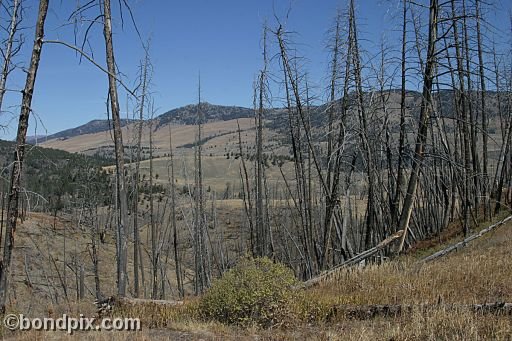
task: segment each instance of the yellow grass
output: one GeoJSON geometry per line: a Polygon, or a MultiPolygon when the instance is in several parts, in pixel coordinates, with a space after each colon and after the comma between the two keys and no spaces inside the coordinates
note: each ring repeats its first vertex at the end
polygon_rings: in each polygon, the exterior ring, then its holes
{"type": "MultiPolygon", "coordinates": [[[[415,255],[408,255],[379,266],[375,265],[360,269],[347,270],[338,277],[306,291],[299,291],[295,300],[289,304],[290,318],[270,330],[250,328],[246,329],[223,325],[217,322],[201,320],[197,312],[197,300],[187,300],[184,306],[164,309],[156,309],[143,306],[117,311],[116,316],[140,317],[143,322],[143,332],[79,333],[80,338],[95,340],[113,339],[118,340],[128,338],[136,340],[179,338],[196,340],[201,339],[225,339],[230,340],[271,339],[294,340],[298,339],[321,340],[510,340],[512,336],[512,320],[510,316],[502,316],[477,314],[463,308],[446,311],[443,305],[435,306],[438,302],[460,304],[467,304],[503,301],[512,302],[512,259],[510,255],[510,244],[512,240],[512,224],[508,223],[483,237],[463,249],[431,263],[419,266],[415,255]],[[394,317],[378,317],[368,320],[359,320],[347,318],[338,307],[346,305],[397,304],[424,304],[433,304],[431,308],[394,317]]],[[[37,340],[49,338],[68,339],[67,334],[60,332],[11,332],[2,330],[4,337],[12,336],[22,340],[37,340]]],[[[60,314],[67,311],[75,314],[86,311],[91,313],[92,307],[84,304],[78,306],[73,304],[53,307],[52,311],[40,312],[43,316],[60,314]]],[[[227,206],[239,205],[236,201],[225,201],[227,206]]],[[[22,295],[20,287],[17,295],[22,295]]]]}
{"type": "MultiPolygon", "coordinates": [[[[46,147],[60,149],[71,152],[81,152],[106,146],[113,146],[112,133],[108,131],[91,134],[85,134],[69,138],[64,140],[58,139],[52,139],[41,143],[41,146],[46,147]]],[[[237,120],[227,120],[207,123],[203,125],[203,138],[229,133],[236,134],[236,143],[238,143],[237,124],[237,120]]],[[[171,130],[173,141],[173,145],[175,148],[182,145],[194,143],[196,139],[197,130],[197,126],[193,125],[171,125],[171,130]]],[[[153,131],[153,145],[156,150],[156,154],[162,154],[157,150],[162,149],[164,153],[169,151],[169,125],[164,125],[153,131]]],[[[123,142],[127,145],[135,145],[138,132],[138,124],[130,124],[122,128],[123,142]]],[[[254,128],[254,119],[248,118],[240,118],[239,121],[241,131],[254,128]]],[[[149,126],[145,125],[143,131],[141,144],[146,147],[149,147],[149,126]]],[[[219,144],[224,142],[228,139],[234,142],[234,137],[221,136],[216,138],[219,144]]],[[[246,140],[244,131],[241,136],[246,140]]],[[[211,144],[216,142],[209,142],[211,144]]]]}

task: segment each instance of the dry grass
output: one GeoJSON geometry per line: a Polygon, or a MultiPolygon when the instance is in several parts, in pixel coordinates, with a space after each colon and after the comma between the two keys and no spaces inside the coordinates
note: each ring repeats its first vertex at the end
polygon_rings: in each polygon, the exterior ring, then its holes
{"type": "MultiPolygon", "coordinates": [[[[286,340],[457,340],[512,340],[512,316],[480,315],[463,308],[446,310],[442,305],[436,305],[440,300],[444,303],[478,303],[502,301],[512,302],[512,259],[510,255],[510,242],[512,238],[512,224],[509,223],[477,240],[466,248],[431,263],[420,266],[417,262],[417,254],[406,255],[394,261],[361,269],[346,270],[337,278],[305,291],[299,291],[289,307],[290,317],[270,329],[244,328],[224,325],[214,321],[201,320],[196,299],[188,299],[183,306],[168,308],[153,306],[140,306],[120,309],[115,312],[116,316],[141,317],[143,330],[139,332],[77,333],[80,338],[92,340],[120,339],[146,340],[153,339],[230,340],[273,339],[286,340]],[[417,304],[422,303],[432,304],[431,308],[419,310],[393,317],[378,317],[366,320],[360,320],[347,317],[339,307],[345,305],[396,304],[417,304]]],[[[53,332],[34,332],[14,333],[3,331],[4,338],[12,336],[22,340],[69,339],[65,333],[53,332]]],[[[72,311],[79,313],[91,308],[83,306],[75,306],[72,311]]],[[[57,316],[68,307],[54,308],[53,315],[57,316]]],[[[433,250],[418,250],[423,255],[433,250]]]]}
{"type": "MultiPolygon", "coordinates": [[[[55,139],[49,140],[40,144],[44,147],[54,148],[65,150],[71,152],[81,152],[92,149],[108,146],[113,146],[112,136],[110,131],[96,133],[79,135],[65,140],[55,139]]],[[[197,127],[194,125],[171,125],[171,132],[173,136],[173,145],[177,147],[195,142],[197,127]]],[[[238,128],[236,120],[210,122],[203,125],[203,137],[207,137],[229,133],[236,133],[238,128]]],[[[153,143],[155,149],[161,149],[167,152],[169,148],[169,126],[165,125],[160,127],[153,132],[153,143]]],[[[127,145],[136,140],[138,129],[138,124],[130,124],[122,128],[123,140],[127,145]]],[[[241,130],[250,129],[254,127],[254,119],[248,118],[243,118],[239,120],[241,130]]],[[[147,126],[143,130],[142,146],[149,146],[149,127],[147,126]]],[[[218,140],[221,142],[226,140],[218,140]]]]}
{"type": "MultiPolygon", "coordinates": [[[[481,315],[461,308],[448,311],[435,303],[476,303],[505,301],[512,302],[512,260],[509,256],[512,237],[512,224],[508,224],[483,237],[465,249],[434,262],[420,266],[412,255],[405,256],[397,260],[378,266],[369,266],[363,269],[346,270],[337,279],[300,293],[290,306],[291,318],[271,330],[242,330],[224,327],[222,334],[225,338],[241,337],[250,339],[256,334],[263,339],[366,340],[474,340],[482,339],[507,340],[512,339],[512,320],[510,316],[481,315]],[[420,304],[429,303],[434,306],[426,310],[419,310],[396,317],[380,317],[370,320],[356,320],[348,318],[340,310],[333,308],[345,305],[397,304],[420,304]],[[335,315],[332,311],[340,311],[335,315]]],[[[198,320],[194,323],[189,321],[187,325],[190,330],[205,323],[198,320]]],[[[169,324],[178,323],[183,322],[175,319],[169,324]]],[[[193,315],[186,314],[193,320],[193,315]]]]}
{"type": "MultiPolygon", "coordinates": [[[[92,259],[90,255],[91,247],[90,230],[86,228],[77,228],[78,222],[57,217],[55,229],[53,227],[53,217],[43,213],[29,213],[26,220],[18,226],[13,255],[13,266],[10,291],[7,302],[7,311],[22,313],[28,316],[58,316],[64,313],[73,314],[94,314],[95,308],[92,303],[95,298],[95,288],[92,259]],[[80,303],[76,302],[77,291],[75,270],[79,267],[74,263],[75,258],[78,264],[83,264],[85,272],[85,296],[84,301],[80,303]],[[69,302],[65,298],[62,281],[64,274],[64,259],[69,266],[66,267],[66,283],[69,302]],[[64,255],[64,243],[66,243],[66,259],[64,255]]],[[[113,295],[115,291],[116,274],[114,265],[115,255],[115,239],[108,233],[103,244],[98,242],[97,247],[99,262],[99,274],[102,293],[106,296],[113,295]]],[[[166,275],[172,283],[175,283],[174,263],[170,261],[166,275]]],[[[141,227],[141,237],[143,245],[147,245],[147,225],[141,227]]],[[[192,290],[192,285],[188,280],[191,271],[185,269],[187,275],[185,279],[185,288],[187,293],[192,290]]],[[[149,273],[149,257],[148,253],[143,253],[145,273],[149,273]]],[[[131,279],[133,264],[130,258],[128,263],[129,275],[131,279]]],[[[128,294],[133,295],[133,283],[129,283],[128,294]]],[[[150,278],[146,278],[146,287],[150,287],[150,278]]],[[[130,255],[134,252],[131,244],[128,250],[130,255]]]]}
{"type": "MultiPolygon", "coordinates": [[[[336,301],[340,304],[398,304],[435,303],[440,300],[446,303],[478,303],[503,301],[512,302],[512,260],[509,256],[512,237],[512,224],[507,224],[493,232],[489,233],[461,251],[452,254],[431,263],[421,265],[417,263],[416,255],[412,254],[395,261],[355,270],[346,270],[333,282],[328,282],[309,291],[310,295],[316,295],[324,300],[336,301]]],[[[423,250],[422,254],[433,252],[423,250]]],[[[442,248],[436,245],[435,249],[442,248]]]]}

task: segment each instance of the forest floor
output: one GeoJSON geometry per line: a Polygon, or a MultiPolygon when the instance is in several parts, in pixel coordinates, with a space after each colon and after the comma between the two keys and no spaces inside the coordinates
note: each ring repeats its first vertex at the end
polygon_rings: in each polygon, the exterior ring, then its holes
{"type": "MultiPolygon", "coordinates": [[[[74,336],[87,340],[143,340],[158,339],[181,340],[272,340],[479,340],[483,339],[502,340],[512,340],[512,316],[477,313],[463,307],[463,305],[502,302],[512,302],[512,223],[509,222],[478,239],[460,250],[427,264],[419,263],[421,258],[462,239],[460,234],[444,238],[441,243],[424,242],[405,255],[380,265],[370,265],[363,268],[348,269],[332,279],[304,291],[301,299],[294,303],[294,309],[302,314],[300,318],[295,316],[271,328],[264,329],[256,327],[234,327],[211,321],[204,321],[188,315],[186,308],[172,308],[164,314],[133,310],[130,315],[134,317],[141,317],[143,331],[133,332],[75,332],[74,336]],[[341,307],[360,307],[380,304],[385,305],[404,305],[418,307],[396,315],[381,315],[361,318],[347,315],[341,307]],[[453,304],[459,308],[448,308],[453,304]]],[[[15,338],[21,340],[68,339],[66,332],[14,331],[3,329],[2,334],[4,339],[15,338]]],[[[185,306],[194,304],[195,299],[185,300],[185,306]]],[[[473,231],[487,227],[491,223],[484,223],[473,231]]],[[[72,309],[76,312],[81,311],[80,304],[72,309]]],[[[91,310],[91,303],[84,310],[91,310]]]]}

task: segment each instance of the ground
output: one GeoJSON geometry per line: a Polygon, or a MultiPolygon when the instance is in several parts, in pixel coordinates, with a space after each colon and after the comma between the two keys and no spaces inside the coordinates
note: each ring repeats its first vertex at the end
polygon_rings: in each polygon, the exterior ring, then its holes
{"type": "MultiPolygon", "coordinates": [[[[301,293],[302,299],[291,308],[311,316],[294,317],[269,329],[227,326],[216,322],[204,321],[188,315],[185,310],[168,311],[161,316],[142,314],[143,330],[139,332],[77,332],[80,338],[92,340],[114,340],[129,339],[140,340],[163,339],[204,340],[301,339],[324,340],[468,340],[485,339],[510,340],[512,336],[512,316],[498,316],[490,314],[476,314],[463,308],[447,309],[450,304],[468,304],[498,302],[512,302],[512,259],[510,255],[512,236],[512,223],[509,222],[458,251],[428,264],[421,264],[418,260],[443,246],[425,244],[406,255],[383,264],[347,270],[335,278],[301,293]],[[350,318],[332,307],[360,306],[373,304],[428,304],[433,306],[426,309],[414,309],[411,313],[398,316],[381,316],[368,319],[350,318]]],[[[23,340],[56,339],[69,339],[68,335],[62,332],[13,332],[3,329],[3,337],[23,340]]],[[[71,314],[80,312],[93,313],[92,302],[70,303],[71,314]]],[[[461,236],[454,236],[442,245],[447,245],[460,240],[461,236]]],[[[56,316],[67,308],[53,309],[56,316]]],[[[484,228],[488,222],[478,228],[484,228]]],[[[193,300],[184,304],[193,304],[193,300]]],[[[494,219],[502,219],[503,215],[494,219]]]]}

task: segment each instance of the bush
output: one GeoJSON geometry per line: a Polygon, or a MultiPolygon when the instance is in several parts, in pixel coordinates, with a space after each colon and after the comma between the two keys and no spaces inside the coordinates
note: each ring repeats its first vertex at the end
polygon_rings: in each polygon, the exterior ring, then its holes
{"type": "Polygon", "coordinates": [[[292,271],[283,265],[274,263],[269,258],[259,258],[255,259],[245,258],[240,261],[238,265],[224,274],[220,279],[216,280],[200,301],[199,308],[201,315],[206,318],[211,318],[223,323],[247,326],[252,324],[262,327],[268,327],[273,326],[283,321],[287,314],[289,300],[292,298],[293,286],[296,282],[292,271]]]}

